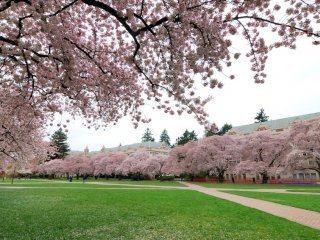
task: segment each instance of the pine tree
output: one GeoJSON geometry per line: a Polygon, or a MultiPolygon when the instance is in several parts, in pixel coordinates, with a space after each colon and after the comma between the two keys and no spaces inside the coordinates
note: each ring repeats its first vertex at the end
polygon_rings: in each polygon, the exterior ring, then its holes
{"type": "Polygon", "coordinates": [[[145,133],[143,134],[142,138],[142,142],[153,142],[156,140],[153,138],[153,134],[152,134],[150,129],[148,128],[147,128],[145,133]]]}
{"type": "Polygon", "coordinates": [[[170,138],[166,129],[164,129],[161,134],[160,137],[160,142],[165,143],[169,146],[170,146],[170,138]]]}
{"type": "Polygon", "coordinates": [[[195,132],[194,131],[188,132],[190,131],[186,130],[185,131],[181,137],[177,138],[176,143],[176,145],[183,145],[190,141],[194,140],[195,141],[197,140],[197,136],[195,132]]]}
{"type": "Polygon", "coordinates": [[[106,147],[104,146],[106,145],[103,145],[100,151],[101,152],[103,153],[107,151],[106,147]]]}
{"type": "Polygon", "coordinates": [[[269,116],[266,115],[263,108],[261,108],[259,112],[258,112],[256,117],[254,119],[256,120],[255,123],[264,122],[268,121],[269,117],[269,116]]]}
{"type": "Polygon", "coordinates": [[[51,140],[50,138],[52,144],[56,149],[56,153],[55,153],[49,157],[52,159],[62,159],[66,156],[67,156],[69,151],[70,151],[69,145],[67,142],[67,135],[63,132],[62,128],[60,128],[51,136],[51,140]]]}
{"type": "Polygon", "coordinates": [[[89,149],[87,145],[84,150],[84,155],[88,156],[89,154],[89,149]]]}
{"type": "Polygon", "coordinates": [[[222,136],[223,135],[227,133],[231,128],[232,130],[232,125],[227,123],[225,123],[221,128],[218,133],[218,135],[222,136]]]}

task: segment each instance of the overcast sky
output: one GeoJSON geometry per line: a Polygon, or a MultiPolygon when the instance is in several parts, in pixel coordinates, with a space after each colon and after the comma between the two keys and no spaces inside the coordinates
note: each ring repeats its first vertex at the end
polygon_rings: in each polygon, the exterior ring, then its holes
{"type": "MultiPolygon", "coordinates": [[[[269,56],[266,68],[268,76],[266,82],[258,85],[254,83],[248,60],[244,56],[233,65],[232,69],[237,78],[233,80],[224,80],[224,87],[221,89],[215,89],[210,92],[214,98],[207,106],[207,110],[210,115],[209,122],[214,122],[220,127],[225,123],[229,123],[236,126],[253,123],[256,115],[260,108],[264,108],[270,120],[311,113],[320,112],[320,78],[320,48],[310,45],[310,39],[299,41],[297,50],[281,49],[274,50],[269,56]]],[[[134,128],[129,118],[124,118],[115,126],[112,124],[104,130],[89,130],[81,124],[81,119],[73,120],[68,127],[68,141],[72,150],[83,150],[87,145],[90,151],[100,150],[103,145],[107,148],[134,143],[141,142],[141,137],[148,126],[149,126],[157,142],[163,129],[167,129],[172,143],[186,130],[195,130],[199,137],[203,137],[204,127],[198,124],[192,115],[185,114],[181,116],[165,114],[159,110],[153,109],[152,105],[147,105],[142,112],[147,116],[152,118],[151,122],[147,124],[141,123],[137,129],[134,128]]],[[[53,133],[58,127],[48,129],[49,133],[53,133]]]]}

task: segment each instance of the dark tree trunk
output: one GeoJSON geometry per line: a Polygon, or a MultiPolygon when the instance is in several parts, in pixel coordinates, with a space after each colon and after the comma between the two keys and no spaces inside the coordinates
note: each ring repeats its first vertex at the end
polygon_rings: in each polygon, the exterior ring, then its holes
{"type": "Polygon", "coordinates": [[[13,182],[15,174],[15,169],[14,167],[13,176],[12,174],[11,184],[13,184],[13,182]]]}
{"type": "Polygon", "coordinates": [[[218,181],[219,183],[223,183],[224,181],[224,172],[221,173],[221,171],[218,175],[218,181]]]}
{"type": "Polygon", "coordinates": [[[269,178],[267,174],[268,173],[263,173],[262,176],[262,184],[267,184],[269,178]]]}

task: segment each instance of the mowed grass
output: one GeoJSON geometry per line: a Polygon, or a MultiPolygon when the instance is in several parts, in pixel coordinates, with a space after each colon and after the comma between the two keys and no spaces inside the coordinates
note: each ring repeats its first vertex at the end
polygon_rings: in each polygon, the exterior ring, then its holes
{"type": "MultiPolygon", "coordinates": [[[[105,183],[125,184],[142,185],[147,185],[164,186],[170,186],[185,187],[185,185],[175,181],[166,181],[148,180],[139,181],[125,180],[118,180],[110,179],[106,180],[102,179],[102,180],[98,182],[105,183]]],[[[94,179],[90,179],[90,181],[94,182],[95,181],[94,179]]]]}
{"type": "Polygon", "coordinates": [[[82,189],[80,188],[87,189],[99,189],[120,188],[148,188],[148,186],[143,185],[139,186],[127,185],[109,185],[105,184],[75,183],[56,183],[52,182],[54,183],[18,183],[11,185],[13,184],[0,184],[0,189],[3,188],[17,188],[15,189],[22,188],[77,188],[82,189]]]}
{"type": "Polygon", "coordinates": [[[281,193],[272,193],[256,192],[230,191],[222,191],[225,192],[230,193],[241,196],[247,197],[264,200],[281,204],[295,207],[309,210],[313,211],[320,212],[320,195],[289,194],[281,193]]]}
{"type": "Polygon", "coordinates": [[[287,190],[290,192],[303,192],[316,193],[320,193],[320,189],[313,189],[315,190],[310,189],[308,190],[287,190]]]}
{"type": "Polygon", "coordinates": [[[193,182],[194,184],[205,187],[210,188],[217,188],[236,189],[307,189],[319,190],[320,192],[320,185],[314,184],[295,185],[275,184],[237,184],[217,183],[201,183],[193,182]]]}
{"type": "Polygon", "coordinates": [[[0,239],[110,239],[198,239],[225,239],[240,240],[295,239],[320,239],[320,231],[316,230],[252,209],[193,191],[181,190],[123,190],[103,191],[92,189],[38,188],[36,189],[0,189],[0,215],[2,219],[0,223],[0,239]]]}
{"type": "MultiPolygon", "coordinates": [[[[175,181],[161,181],[153,180],[135,181],[127,180],[101,179],[96,180],[94,178],[86,179],[84,183],[101,183],[100,187],[103,183],[109,184],[126,185],[132,185],[147,186],[151,185],[158,186],[164,186],[181,187],[185,187],[185,185],[175,181]]],[[[66,179],[54,179],[50,180],[44,179],[14,179],[13,186],[16,184],[28,184],[35,183],[39,184],[40,183],[58,183],[56,182],[69,183],[66,179]]],[[[78,180],[74,178],[71,184],[83,184],[83,180],[81,179],[78,180]]],[[[0,180],[0,186],[2,186],[2,184],[11,184],[11,180],[7,178],[4,182],[0,180]]]]}

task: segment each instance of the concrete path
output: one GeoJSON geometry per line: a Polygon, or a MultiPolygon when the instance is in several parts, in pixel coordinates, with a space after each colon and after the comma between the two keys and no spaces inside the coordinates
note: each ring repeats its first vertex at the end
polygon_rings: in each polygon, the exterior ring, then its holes
{"type": "Polygon", "coordinates": [[[181,182],[192,189],[209,195],[230,201],[252,208],[254,208],[267,213],[287,219],[291,221],[296,222],[303,225],[320,230],[320,213],[293,207],[283,205],[262,200],[254,199],[246,197],[239,196],[227,193],[220,192],[222,190],[228,190],[226,189],[219,189],[219,191],[217,189],[207,188],[197,185],[186,182],[181,182]]]}
{"type": "MultiPolygon", "coordinates": [[[[320,192],[294,192],[288,191],[288,189],[233,189],[215,188],[211,188],[219,191],[235,191],[252,192],[257,192],[274,193],[291,194],[309,195],[320,195],[320,192]]],[[[291,190],[296,190],[294,189],[289,189],[291,190]]]]}

